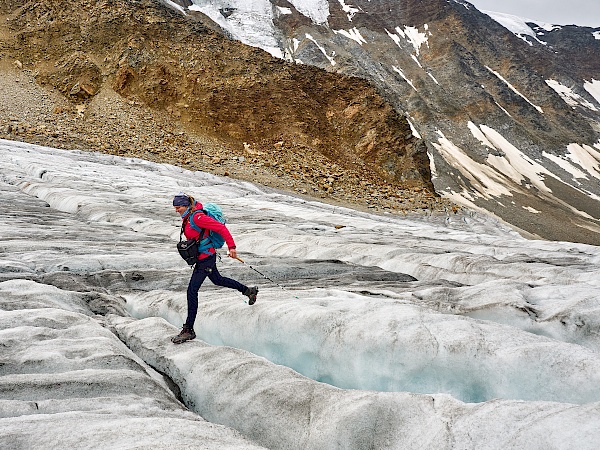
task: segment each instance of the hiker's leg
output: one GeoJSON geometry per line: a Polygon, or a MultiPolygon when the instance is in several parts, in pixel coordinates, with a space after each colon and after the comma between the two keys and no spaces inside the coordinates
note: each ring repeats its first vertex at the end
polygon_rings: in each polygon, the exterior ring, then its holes
{"type": "Polygon", "coordinates": [[[243,293],[247,290],[247,286],[233,279],[221,276],[217,269],[216,264],[212,268],[208,276],[212,283],[216,285],[238,290],[239,292],[243,293]]]}
{"type": "Polygon", "coordinates": [[[194,269],[192,276],[188,285],[187,294],[187,303],[188,311],[186,325],[193,330],[194,323],[196,318],[198,307],[198,292],[203,282],[208,274],[203,266],[199,262],[194,269]]]}

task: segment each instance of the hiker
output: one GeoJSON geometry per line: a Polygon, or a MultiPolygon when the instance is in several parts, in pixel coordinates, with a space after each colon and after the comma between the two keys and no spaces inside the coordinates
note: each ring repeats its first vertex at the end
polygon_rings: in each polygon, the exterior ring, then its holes
{"type": "MultiPolygon", "coordinates": [[[[258,287],[248,287],[233,279],[221,276],[216,267],[216,260],[217,256],[216,249],[209,243],[207,248],[203,248],[194,267],[187,291],[187,305],[188,309],[187,318],[179,335],[172,338],[172,342],[178,344],[195,338],[196,336],[193,328],[197,313],[198,305],[198,291],[207,276],[213,284],[237,290],[249,298],[249,305],[253,305],[256,301],[258,291],[258,287]]],[[[174,210],[182,217],[182,231],[187,240],[194,239],[199,242],[207,237],[210,231],[218,233],[225,241],[228,247],[228,255],[233,258],[237,258],[236,246],[232,236],[224,224],[210,217],[202,211],[203,205],[192,197],[180,192],[173,199],[174,210]]]]}

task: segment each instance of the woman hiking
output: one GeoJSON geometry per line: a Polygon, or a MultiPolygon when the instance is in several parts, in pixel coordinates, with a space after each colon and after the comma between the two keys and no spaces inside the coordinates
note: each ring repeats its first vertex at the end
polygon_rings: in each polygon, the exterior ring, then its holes
{"type": "MultiPolygon", "coordinates": [[[[253,305],[257,300],[258,287],[248,287],[233,279],[221,276],[217,269],[216,264],[217,253],[215,247],[208,247],[198,257],[198,261],[195,265],[187,290],[187,305],[188,311],[186,321],[180,333],[171,339],[173,343],[178,344],[194,339],[196,336],[193,328],[197,313],[198,305],[198,291],[207,276],[213,284],[237,290],[249,298],[249,305],[253,305]]],[[[182,230],[187,240],[193,239],[199,242],[206,238],[211,231],[215,232],[222,236],[228,247],[228,255],[233,258],[237,258],[236,246],[232,236],[224,224],[210,217],[204,213],[202,204],[184,193],[178,193],[173,200],[174,210],[182,217],[182,230]]]]}

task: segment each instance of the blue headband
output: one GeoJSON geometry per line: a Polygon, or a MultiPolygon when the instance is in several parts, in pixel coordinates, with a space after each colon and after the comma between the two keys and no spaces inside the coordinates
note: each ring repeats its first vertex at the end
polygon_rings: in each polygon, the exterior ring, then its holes
{"type": "Polygon", "coordinates": [[[178,193],[173,199],[173,206],[190,206],[190,200],[188,196],[182,193],[178,193]]]}

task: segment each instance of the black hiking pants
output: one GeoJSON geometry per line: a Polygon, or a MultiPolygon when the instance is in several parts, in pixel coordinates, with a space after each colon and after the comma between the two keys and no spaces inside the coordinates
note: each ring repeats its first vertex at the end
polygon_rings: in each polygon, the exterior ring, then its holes
{"type": "Polygon", "coordinates": [[[221,276],[216,267],[216,254],[201,260],[195,266],[187,290],[187,299],[188,313],[186,323],[192,330],[196,318],[198,307],[198,291],[207,276],[213,284],[237,290],[242,293],[248,288],[246,286],[233,279],[221,276]]]}

